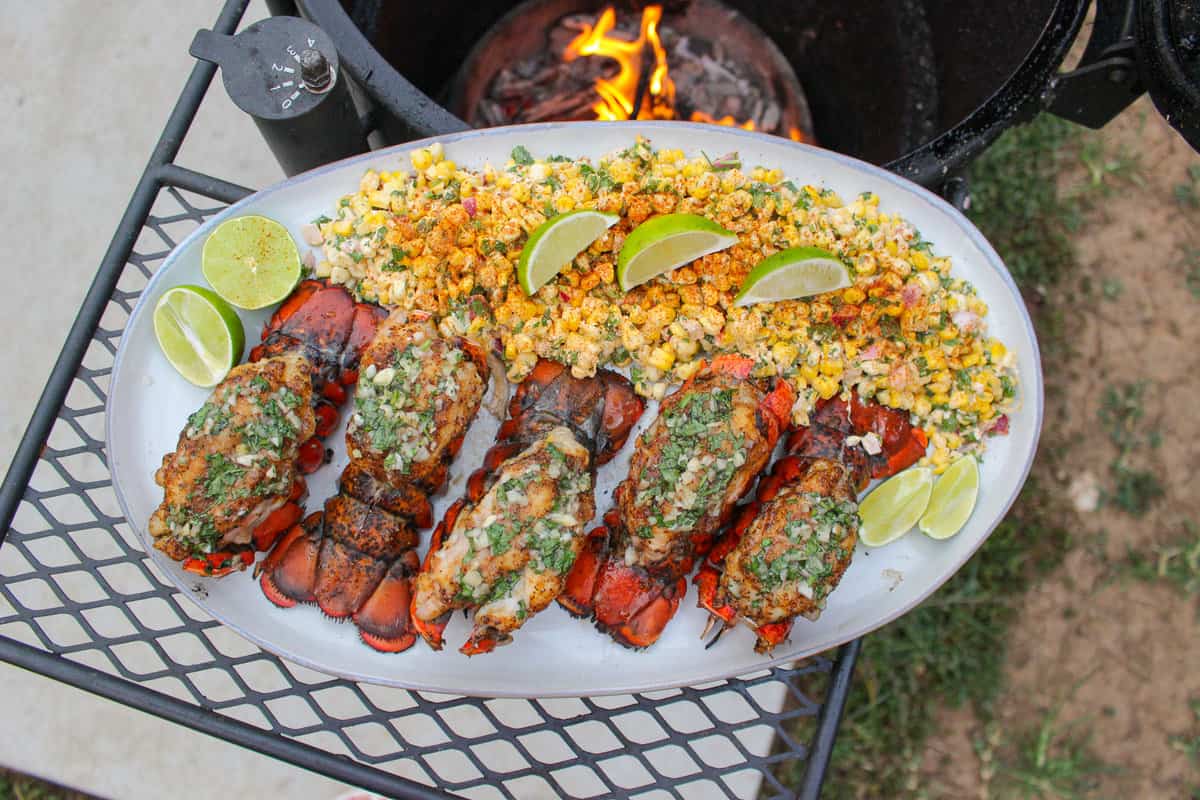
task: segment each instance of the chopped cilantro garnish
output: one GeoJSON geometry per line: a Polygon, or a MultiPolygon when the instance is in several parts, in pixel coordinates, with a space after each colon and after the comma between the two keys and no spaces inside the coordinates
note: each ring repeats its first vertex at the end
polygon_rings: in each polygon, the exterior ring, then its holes
{"type": "Polygon", "coordinates": [[[225,502],[230,489],[245,473],[244,469],[219,453],[211,453],[205,456],[207,468],[204,480],[204,492],[207,497],[218,502],[225,502]]]}

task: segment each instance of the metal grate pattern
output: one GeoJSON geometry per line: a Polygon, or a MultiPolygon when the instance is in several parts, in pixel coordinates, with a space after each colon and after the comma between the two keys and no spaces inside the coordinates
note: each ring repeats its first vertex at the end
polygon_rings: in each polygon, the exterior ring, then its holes
{"type": "Polygon", "coordinates": [[[389,773],[471,798],[586,797],[708,798],[792,796],[776,775],[785,770],[799,774],[808,749],[785,732],[801,718],[816,716],[821,705],[800,688],[824,683],[832,662],[819,656],[794,669],[774,669],[736,680],[643,695],[549,700],[476,699],[389,689],[332,678],[269,655],[206,616],[158,572],[119,510],[104,457],[104,404],[111,367],[125,323],[144,285],[177,241],[222,207],[172,186],[160,189],[50,432],[0,552],[0,635],[244,723],[389,773]]]}

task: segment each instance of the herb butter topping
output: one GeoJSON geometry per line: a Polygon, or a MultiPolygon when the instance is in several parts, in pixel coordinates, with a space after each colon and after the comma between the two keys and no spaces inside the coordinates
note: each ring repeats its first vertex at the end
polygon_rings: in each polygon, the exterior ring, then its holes
{"type": "MultiPolygon", "coordinates": [[[[672,531],[689,531],[710,510],[713,499],[722,496],[736,470],[746,462],[744,445],[731,426],[734,389],[723,389],[712,392],[688,394],[678,403],[663,413],[660,421],[667,428],[668,438],[655,469],[645,471],[637,483],[636,504],[651,507],[650,516],[656,524],[672,531]]],[[[654,535],[648,527],[637,532],[644,539],[654,535]]]]}
{"type": "Polygon", "coordinates": [[[458,396],[459,384],[456,373],[464,358],[463,351],[454,347],[446,347],[433,363],[440,365],[434,377],[423,373],[426,362],[433,357],[434,342],[428,339],[393,351],[390,363],[382,368],[373,363],[366,367],[358,384],[355,397],[355,411],[350,424],[350,432],[362,431],[371,448],[384,455],[384,468],[406,473],[413,464],[430,457],[430,444],[435,440],[435,415],[458,396]]]}
{"type": "MultiPolygon", "coordinates": [[[[495,601],[514,594],[520,583],[525,569],[565,576],[573,566],[576,556],[576,541],[591,512],[583,513],[583,500],[592,492],[592,477],[578,457],[572,458],[549,440],[544,446],[545,460],[525,460],[531,451],[516,458],[516,469],[504,470],[491,491],[492,499],[485,498],[471,515],[471,526],[462,532],[468,544],[460,569],[458,600],[477,605],[495,601]],[[488,580],[486,564],[508,553],[516,545],[530,555],[527,564],[488,580]],[[552,498],[546,513],[536,513],[542,506],[534,500],[533,494],[543,495],[548,488],[552,498]]],[[[567,435],[563,428],[555,430],[567,435]]]]}

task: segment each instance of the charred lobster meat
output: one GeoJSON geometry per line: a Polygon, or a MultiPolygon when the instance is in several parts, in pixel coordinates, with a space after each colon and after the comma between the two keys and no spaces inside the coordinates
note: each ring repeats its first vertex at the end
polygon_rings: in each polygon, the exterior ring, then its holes
{"type": "Polygon", "coordinates": [[[855,394],[849,403],[838,398],[823,402],[816,410],[809,426],[796,429],[788,440],[787,453],[759,483],[755,500],[741,508],[733,525],[714,546],[694,580],[699,589],[699,605],[712,615],[704,634],[719,620],[723,630],[740,619],[756,631],[758,652],[769,652],[788,637],[795,616],[816,619],[851,562],[857,540],[859,523],[856,498],[872,477],[885,478],[915,463],[925,451],[925,434],[910,424],[906,413],[861,400],[855,394]]]}
{"type": "Polygon", "coordinates": [[[614,492],[615,506],[604,516],[605,526],[591,533],[559,602],[576,616],[592,616],[598,627],[626,646],[641,648],[654,644],[676,611],[697,555],[703,555],[766,464],[786,424],[795,397],[785,380],[760,381],[749,378],[754,363],[748,358],[727,355],[716,358],[663,401],[659,416],[638,439],[628,475],[614,492]]]}
{"type": "Polygon", "coordinates": [[[644,409],[626,378],[604,369],[591,378],[575,378],[564,365],[543,359],[519,387],[511,400],[508,415],[482,465],[468,480],[466,495],[451,506],[436,530],[413,592],[412,617],[415,627],[434,649],[442,649],[444,628],[454,609],[474,609],[474,629],[460,651],[468,655],[483,654],[508,641],[524,622],[544,609],[563,591],[569,573],[583,545],[585,530],[596,509],[593,493],[596,467],[615,456],[644,409]]]}
{"type": "Polygon", "coordinates": [[[464,434],[478,411],[490,374],[483,351],[468,340],[442,338],[429,317],[409,319],[398,311],[382,325],[363,355],[351,420],[347,432],[348,465],[340,477],[338,494],[326,501],[323,512],[314,513],[287,532],[261,566],[261,586],[268,599],[282,607],[313,601],[331,618],[353,618],[365,643],[380,651],[397,652],[410,648],[416,637],[409,616],[411,580],[418,567],[419,529],[433,525],[429,496],[440,490],[447,478],[449,464],[462,445],[464,434]]]}

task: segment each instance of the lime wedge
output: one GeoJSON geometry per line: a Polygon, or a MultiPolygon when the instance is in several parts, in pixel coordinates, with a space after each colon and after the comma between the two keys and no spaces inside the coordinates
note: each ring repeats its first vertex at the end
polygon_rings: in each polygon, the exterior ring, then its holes
{"type": "Polygon", "coordinates": [[[700,215],[680,213],[659,216],[642,223],[626,237],[618,258],[617,277],[622,290],[626,291],[655,277],[684,265],[701,257],[727,248],[739,241],[736,235],[700,215]]]}
{"type": "Polygon", "coordinates": [[[220,382],[241,357],[245,339],[242,323],[234,310],[212,290],[192,285],[181,285],[167,290],[155,306],[153,317],[156,338],[165,357],[185,379],[198,386],[210,387],[220,382]]]}
{"type": "Polygon", "coordinates": [[[299,254],[295,242],[282,224],[261,216],[244,216],[228,220],[217,227],[205,241],[202,253],[202,271],[205,278],[223,299],[238,307],[251,310],[265,307],[281,301],[291,292],[300,278],[301,266],[299,254]]]}
{"type": "Polygon", "coordinates": [[[933,484],[932,471],[927,468],[911,468],[900,473],[879,485],[858,507],[861,520],[860,535],[864,544],[874,547],[883,546],[899,538],[912,529],[926,509],[929,501],[933,484]]]}
{"type": "Polygon", "coordinates": [[[532,233],[522,250],[517,269],[519,283],[527,294],[531,295],[557,275],[562,269],[620,219],[619,215],[584,209],[565,213],[548,219],[532,233]]]}
{"type": "Polygon", "coordinates": [[[761,261],[751,270],[734,302],[737,307],[762,302],[770,302],[807,297],[832,291],[850,286],[851,282],[847,268],[834,254],[816,247],[796,247],[781,251],[761,261]]]}
{"type": "Polygon", "coordinates": [[[977,462],[971,455],[965,455],[956,460],[942,475],[933,487],[927,510],[919,521],[919,529],[931,538],[941,540],[955,535],[965,524],[971,515],[978,495],[979,477],[977,462]]]}

